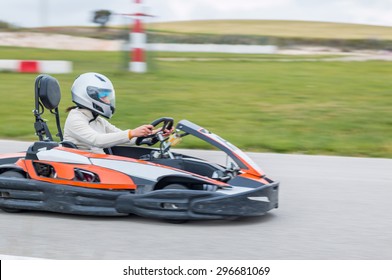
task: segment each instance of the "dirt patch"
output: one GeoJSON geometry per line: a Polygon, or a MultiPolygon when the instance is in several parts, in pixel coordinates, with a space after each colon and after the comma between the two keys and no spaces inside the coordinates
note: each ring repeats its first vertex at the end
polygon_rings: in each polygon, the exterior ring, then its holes
{"type": "Polygon", "coordinates": [[[50,34],[27,32],[0,32],[0,46],[7,46],[28,47],[37,48],[54,49],[75,50],[82,50],[105,51],[119,51],[124,42],[120,40],[107,40],[73,36],[57,34],[50,34]]]}

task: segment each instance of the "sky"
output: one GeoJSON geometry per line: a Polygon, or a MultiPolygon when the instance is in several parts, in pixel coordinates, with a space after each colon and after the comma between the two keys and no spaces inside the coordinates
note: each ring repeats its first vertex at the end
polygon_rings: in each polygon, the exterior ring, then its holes
{"type": "MultiPolygon", "coordinates": [[[[319,21],[349,23],[377,25],[392,26],[392,0],[142,0],[145,12],[155,16],[147,19],[148,22],[159,22],[189,20],[227,19],[255,19],[319,21]]],[[[94,25],[91,21],[93,11],[103,9],[109,10],[115,13],[132,13],[135,0],[0,0],[0,21],[5,21],[14,25],[26,27],[76,25],[94,25]]],[[[109,24],[124,24],[130,20],[120,16],[113,16],[109,24]]]]}

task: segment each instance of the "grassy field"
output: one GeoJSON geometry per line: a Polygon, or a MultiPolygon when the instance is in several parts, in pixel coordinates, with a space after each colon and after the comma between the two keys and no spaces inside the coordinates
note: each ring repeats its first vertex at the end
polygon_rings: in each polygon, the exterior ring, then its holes
{"type": "MultiPolygon", "coordinates": [[[[126,59],[124,53],[110,52],[85,52],[11,48],[1,47],[0,54],[1,59],[54,59],[71,60],[74,64],[74,74],[55,75],[61,85],[63,96],[60,107],[63,123],[66,117],[65,108],[71,105],[70,87],[76,75],[89,71],[101,72],[111,78],[116,88],[117,111],[111,122],[122,128],[131,128],[163,116],[173,116],[176,120],[189,119],[218,134],[247,151],[383,157],[392,158],[392,63],[379,61],[367,62],[282,62],[273,60],[282,56],[272,56],[271,62],[257,60],[269,56],[255,55],[218,55],[228,60],[210,61],[159,61],[158,57],[183,57],[183,54],[153,53],[149,56],[150,72],[142,75],[121,71],[126,59]],[[228,59],[236,58],[241,60],[233,61],[228,59]]],[[[0,73],[3,99],[0,105],[0,138],[10,138],[26,140],[34,140],[32,110],[34,105],[33,90],[35,74],[0,73]]],[[[199,142],[185,139],[180,147],[208,148],[199,142]]],[[[47,116],[51,125],[55,122],[47,116]]],[[[215,55],[197,54],[211,57],[215,55]]]]}

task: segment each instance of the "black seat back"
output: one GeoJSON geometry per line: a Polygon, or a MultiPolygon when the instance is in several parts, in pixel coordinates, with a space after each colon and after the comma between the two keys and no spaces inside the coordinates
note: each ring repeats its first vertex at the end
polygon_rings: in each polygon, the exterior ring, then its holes
{"type": "Polygon", "coordinates": [[[52,110],[58,107],[61,97],[61,93],[59,84],[57,80],[51,76],[47,75],[41,75],[36,78],[36,90],[38,93],[39,98],[42,103],[48,110],[52,110]]]}
{"type": "Polygon", "coordinates": [[[63,139],[58,109],[61,97],[61,93],[59,84],[57,80],[53,77],[49,75],[44,74],[37,77],[35,81],[35,108],[34,113],[36,120],[34,125],[36,133],[40,141],[53,141],[53,138],[45,121],[41,116],[44,112],[44,108],[48,109],[51,113],[55,115],[57,128],[58,131],[56,135],[60,138],[61,142],[63,139]]]}

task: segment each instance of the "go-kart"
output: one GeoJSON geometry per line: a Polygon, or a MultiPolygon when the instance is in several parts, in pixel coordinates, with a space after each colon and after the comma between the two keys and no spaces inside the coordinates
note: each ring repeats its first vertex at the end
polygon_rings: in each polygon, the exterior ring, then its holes
{"type": "Polygon", "coordinates": [[[164,117],[151,123],[157,127],[162,126],[161,130],[150,136],[137,138],[136,145],[131,146],[127,145],[117,146],[106,149],[106,154],[97,154],[80,150],[72,143],[63,140],[58,109],[60,98],[60,88],[57,80],[49,75],[39,75],[35,83],[35,130],[39,140],[31,145],[26,152],[0,155],[0,208],[7,212],[17,212],[27,210],[45,211],[85,215],[119,216],[133,214],[147,217],[178,221],[205,219],[221,219],[263,215],[268,211],[278,207],[278,193],[279,183],[272,180],[242,151],[215,134],[187,120],[180,120],[169,137],[165,137],[162,131],[173,128],[173,118],[164,117]],[[197,137],[211,144],[225,153],[230,162],[226,166],[175,152],[172,146],[188,135],[197,137]],[[56,116],[58,142],[54,141],[46,122],[42,117],[45,108],[56,116]],[[159,147],[152,146],[159,143],[159,147]]]}

